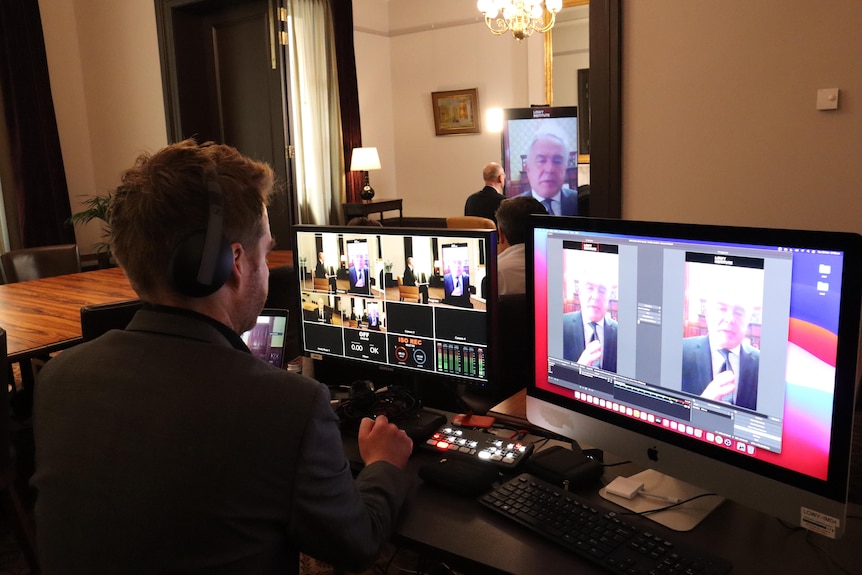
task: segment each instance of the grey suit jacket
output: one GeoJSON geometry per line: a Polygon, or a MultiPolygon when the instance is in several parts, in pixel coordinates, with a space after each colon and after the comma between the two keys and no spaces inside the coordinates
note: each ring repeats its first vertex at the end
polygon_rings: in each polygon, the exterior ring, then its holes
{"type": "MultiPolygon", "coordinates": [[[[585,348],[585,343],[582,313],[580,311],[563,314],[563,343],[564,359],[577,362],[585,348]]],[[[617,372],[617,344],[618,322],[606,317],[604,321],[604,338],[602,346],[602,363],[601,368],[608,371],[617,372]]]]}
{"type": "Polygon", "coordinates": [[[37,466],[32,481],[39,493],[35,511],[39,528],[39,552],[45,574],[152,573],[297,573],[299,550],[353,570],[371,561],[388,537],[408,489],[408,476],[392,465],[380,461],[365,468],[355,481],[345,458],[337,418],[329,404],[329,389],[316,381],[279,370],[241,350],[214,324],[194,317],[146,309],[138,312],[125,332],[117,330],[62,353],[43,368],[37,383],[34,412],[37,466]]]}
{"type": "MultiPolygon", "coordinates": [[[[683,339],[682,390],[699,396],[713,379],[712,368],[712,353],[710,349],[708,336],[697,336],[683,339]]],[[[759,361],[759,350],[743,345],[740,349],[740,367],[737,376],[737,396],[735,404],[756,411],[759,361]]]]}

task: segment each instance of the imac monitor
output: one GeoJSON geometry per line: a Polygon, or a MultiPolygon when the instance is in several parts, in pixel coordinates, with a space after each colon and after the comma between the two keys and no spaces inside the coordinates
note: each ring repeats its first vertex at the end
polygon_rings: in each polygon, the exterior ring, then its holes
{"type": "Polygon", "coordinates": [[[394,371],[466,384],[475,389],[489,389],[492,378],[489,351],[494,345],[492,293],[496,293],[496,232],[491,230],[472,230],[295,225],[296,261],[300,263],[301,333],[304,353],[317,360],[338,365],[341,372],[352,375],[347,380],[373,378],[377,370],[394,371]],[[323,269],[336,269],[331,281],[314,282],[314,265],[323,258],[323,269]]]}
{"type": "Polygon", "coordinates": [[[627,459],[646,468],[760,510],[788,522],[831,537],[841,536],[845,522],[860,322],[862,237],[849,233],[755,229],[578,218],[534,216],[529,225],[527,246],[528,294],[534,326],[534,379],[527,388],[527,416],[530,422],[627,459]]]}

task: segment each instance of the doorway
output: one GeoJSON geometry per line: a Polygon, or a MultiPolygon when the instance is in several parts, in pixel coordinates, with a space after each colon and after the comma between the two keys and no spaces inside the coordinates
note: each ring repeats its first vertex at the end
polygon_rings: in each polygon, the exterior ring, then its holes
{"type": "Polygon", "coordinates": [[[155,0],[169,141],[174,142],[193,136],[198,142],[212,141],[233,146],[247,156],[269,163],[275,171],[279,193],[274,197],[269,209],[271,229],[279,249],[292,249],[291,231],[296,212],[290,144],[286,60],[280,39],[284,23],[278,16],[283,12],[274,0],[155,0]]]}

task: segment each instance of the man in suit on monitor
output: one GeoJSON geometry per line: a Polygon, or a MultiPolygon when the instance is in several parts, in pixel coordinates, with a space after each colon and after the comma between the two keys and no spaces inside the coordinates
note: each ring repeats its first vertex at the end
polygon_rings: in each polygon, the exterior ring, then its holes
{"type": "Polygon", "coordinates": [[[759,350],[748,344],[745,339],[751,316],[750,298],[739,294],[739,289],[731,288],[722,293],[710,295],[705,308],[705,317],[708,331],[708,335],[685,338],[683,342],[682,377],[682,390],[703,397],[755,410],[757,406],[757,399],[759,368],[759,350]]]}
{"type": "Polygon", "coordinates": [[[472,307],[470,300],[470,279],[469,274],[464,273],[463,262],[459,260],[453,260],[450,264],[449,272],[444,275],[444,303],[465,307],[472,307]]]}
{"type": "Polygon", "coordinates": [[[334,294],[337,290],[337,286],[335,274],[330,274],[325,265],[325,257],[323,252],[318,252],[318,258],[315,269],[315,278],[328,278],[330,289],[334,294]]]}
{"type": "Polygon", "coordinates": [[[608,315],[609,299],[614,283],[614,274],[602,266],[589,266],[580,275],[578,289],[580,311],[563,314],[563,345],[564,359],[614,372],[617,368],[617,343],[618,323],[608,315]]]}
{"type": "Polygon", "coordinates": [[[353,264],[349,269],[349,292],[354,293],[368,295],[371,293],[369,275],[369,269],[365,261],[365,257],[361,254],[358,254],[353,257],[353,264]]]}
{"type": "Polygon", "coordinates": [[[323,297],[317,298],[317,308],[314,315],[314,321],[321,323],[331,324],[333,312],[331,307],[325,305],[323,297]]]}
{"type": "MultiPolygon", "coordinates": [[[[404,272],[402,278],[403,285],[408,286],[417,286],[417,279],[412,257],[408,256],[406,259],[406,263],[404,272]]],[[[419,283],[419,292],[423,303],[428,303],[429,295],[427,283],[419,283]]]]}
{"type": "Polygon", "coordinates": [[[565,179],[568,166],[569,149],[565,139],[562,135],[551,132],[539,132],[534,137],[529,148],[524,167],[531,189],[519,195],[526,196],[531,195],[544,205],[549,215],[578,215],[578,191],[569,187],[565,179]]]}

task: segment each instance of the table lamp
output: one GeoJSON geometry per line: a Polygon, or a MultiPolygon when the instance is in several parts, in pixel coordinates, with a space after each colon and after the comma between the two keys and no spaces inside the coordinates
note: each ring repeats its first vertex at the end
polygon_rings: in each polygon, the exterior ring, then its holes
{"type": "Polygon", "coordinates": [[[373,189],[370,184],[368,171],[381,169],[380,161],[376,147],[362,147],[353,149],[352,153],[350,171],[362,171],[364,174],[364,187],[360,193],[360,197],[367,202],[371,201],[375,194],[373,189]]]}

